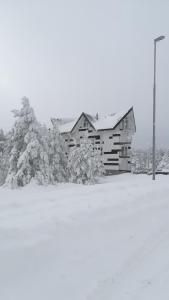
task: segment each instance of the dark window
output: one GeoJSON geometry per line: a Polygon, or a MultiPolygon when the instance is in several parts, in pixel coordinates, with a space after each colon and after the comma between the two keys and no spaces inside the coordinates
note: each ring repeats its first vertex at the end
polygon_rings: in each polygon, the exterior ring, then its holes
{"type": "Polygon", "coordinates": [[[74,147],[75,145],[76,144],[73,144],[69,145],[69,147],[74,147]]]}
{"type": "Polygon", "coordinates": [[[124,120],[124,129],[127,129],[128,127],[128,120],[127,116],[124,120]]]}
{"type": "Polygon", "coordinates": [[[123,130],[124,128],[124,120],[122,120],[120,124],[120,130],[123,130]]]}
{"type": "Polygon", "coordinates": [[[108,158],[107,161],[119,161],[119,159],[117,158],[108,158]]]}
{"type": "Polygon", "coordinates": [[[82,128],[79,128],[79,131],[86,131],[88,129],[84,128],[86,129],[82,128]]]}
{"type": "Polygon", "coordinates": [[[104,154],[116,154],[121,150],[113,150],[110,152],[104,152],[104,154]]]}
{"type": "Polygon", "coordinates": [[[96,144],[100,144],[100,142],[98,141],[96,142],[94,143],[96,144]]]}
{"type": "Polygon", "coordinates": [[[100,140],[100,135],[95,135],[91,136],[88,136],[88,138],[94,138],[98,140],[99,138],[100,140]]]}
{"type": "Polygon", "coordinates": [[[122,146],[121,155],[123,157],[127,157],[127,147],[126,146],[122,146]]]}
{"type": "Polygon", "coordinates": [[[113,134],[114,137],[119,136],[121,135],[119,134],[113,134]]]}
{"type": "Polygon", "coordinates": [[[100,139],[100,135],[96,135],[95,137],[97,140],[100,139]]]}
{"type": "Polygon", "coordinates": [[[84,127],[87,127],[88,125],[88,121],[86,120],[84,120],[84,127]]]}
{"type": "Polygon", "coordinates": [[[104,165],[108,165],[111,166],[109,165],[114,166],[118,166],[120,164],[116,163],[104,163],[104,165]]]}
{"type": "Polygon", "coordinates": [[[114,145],[121,145],[126,144],[127,145],[132,143],[130,142],[114,142],[114,145]]]}

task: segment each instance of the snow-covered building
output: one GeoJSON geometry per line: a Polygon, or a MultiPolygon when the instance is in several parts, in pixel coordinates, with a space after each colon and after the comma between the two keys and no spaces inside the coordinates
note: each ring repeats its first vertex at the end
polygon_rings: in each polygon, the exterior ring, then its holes
{"type": "Polygon", "coordinates": [[[59,129],[69,149],[73,147],[78,147],[82,139],[86,136],[92,142],[93,146],[93,150],[99,151],[104,167],[105,174],[120,172],[120,171],[131,172],[131,151],[132,137],[136,130],[134,114],[133,107],[129,109],[115,114],[111,114],[104,117],[100,117],[97,113],[95,117],[85,113],[81,114],[79,118],[75,119],[56,119],[58,124],[59,129]]]}

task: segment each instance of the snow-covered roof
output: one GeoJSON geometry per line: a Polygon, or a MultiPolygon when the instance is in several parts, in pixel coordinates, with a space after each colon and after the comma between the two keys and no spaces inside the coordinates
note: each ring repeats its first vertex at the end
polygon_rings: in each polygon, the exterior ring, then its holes
{"type": "Polygon", "coordinates": [[[69,122],[59,125],[58,124],[59,130],[61,133],[65,133],[70,132],[78,120],[80,118],[77,118],[69,122]]]}
{"type": "MultiPolygon", "coordinates": [[[[93,127],[97,130],[113,129],[125,115],[129,113],[129,111],[133,108],[129,108],[131,109],[121,111],[121,112],[116,113],[105,116],[99,117],[98,119],[95,117],[85,113],[83,113],[87,118],[93,127]]],[[[80,117],[63,124],[58,124],[60,132],[62,133],[66,133],[71,132],[71,131],[74,127],[80,118],[81,116],[80,117]]]]}
{"type": "Polygon", "coordinates": [[[121,112],[109,115],[102,117],[97,120],[96,119],[93,123],[92,121],[94,127],[95,127],[96,130],[102,130],[107,129],[114,128],[117,124],[125,115],[129,110],[124,110],[126,111],[121,111],[121,112]]]}

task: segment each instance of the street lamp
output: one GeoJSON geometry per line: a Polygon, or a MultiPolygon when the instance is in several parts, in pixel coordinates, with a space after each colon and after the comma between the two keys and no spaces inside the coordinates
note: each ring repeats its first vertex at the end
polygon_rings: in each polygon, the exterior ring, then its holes
{"type": "Polygon", "coordinates": [[[156,166],[155,167],[156,161],[155,157],[156,153],[156,131],[155,133],[156,125],[156,46],[157,42],[158,42],[164,39],[166,37],[164,36],[160,36],[155,39],[154,40],[154,77],[153,94],[153,148],[152,169],[152,179],[155,180],[155,176],[156,166]]]}

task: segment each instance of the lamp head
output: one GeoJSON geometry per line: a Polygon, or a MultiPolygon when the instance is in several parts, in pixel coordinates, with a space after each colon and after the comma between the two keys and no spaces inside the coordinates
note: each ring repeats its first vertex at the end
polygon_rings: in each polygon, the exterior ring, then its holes
{"type": "Polygon", "coordinates": [[[161,36],[157,37],[155,40],[154,38],[154,42],[157,42],[162,40],[165,39],[165,36],[161,36]]]}

